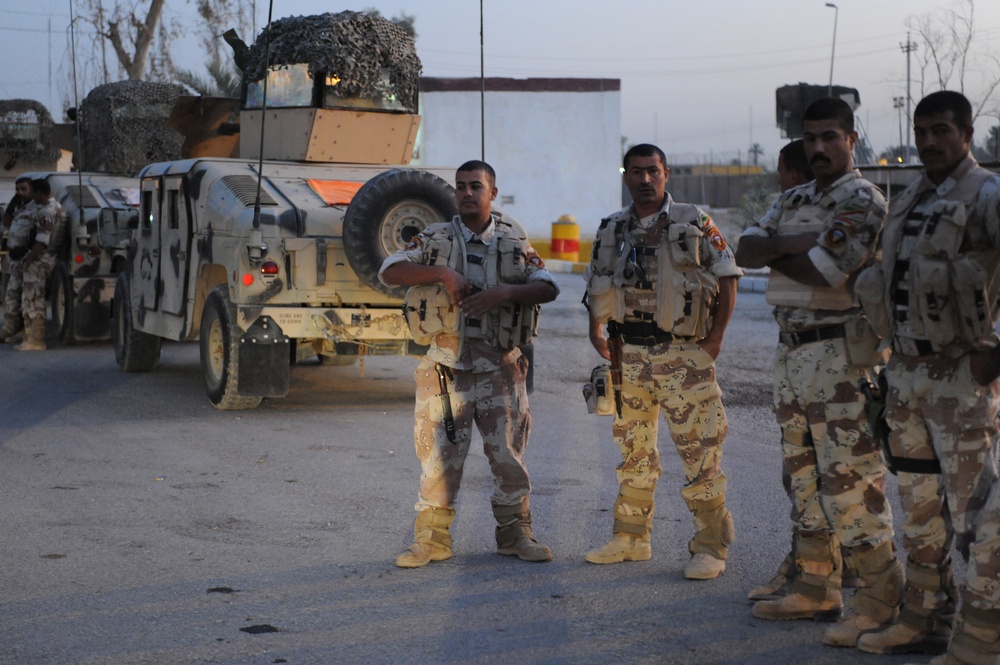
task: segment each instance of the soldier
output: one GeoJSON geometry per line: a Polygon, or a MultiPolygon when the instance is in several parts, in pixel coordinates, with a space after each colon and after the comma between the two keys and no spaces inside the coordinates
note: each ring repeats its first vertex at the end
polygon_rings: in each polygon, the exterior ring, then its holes
{"type": "Polygon", "coordinates": [[[20,351],[40,351],[46,349],[45,336],[46,307],[45,298],[45,284],[56,263],[55,245],[59,234],[61,233],[65,215],[61,205],[51,197],[51,187],[46,179],[34,179],[31,184],[35,206],[31,218],[33,222],[34,240],[23,260],[23,280],[21,310],[24,318],[25,340],[14,349],[20,351]]]}
{"type": "Polygon", "coordinates": [[[952,543],[969,563],[968,581],[962,588],[963,607],[946,663],[1000,663],[1000,535],[998,529],[997,467],[992,453],[997,443],[997,418],[1000,411],[998,338],[993,329],[998,321],[997,301],[1000,288],[1000,177],[978,166],[970,151],[973,133],[971,104],[962,94],[942,90],[920,100],[913,115],[915,142],[925,171],[892,201],[882,244],[883,260],[860,275],[856,288],[871,321],[894,349],[886,370],[889,388],[886,405],[890,450],[897,473],[903,520],[903,544],[907,551],[905,592],[896,624],[860,638],[858,648],[871,653],[944,652],[953,629],[957,599],[950,555],[952,543]],[[982,511],[977,540],[971,547],[977,515],[982,511]]]}
{"type": "Polygon", "coordinates": [[[23,260],[30,248],[32,232],[34,227],[33,220],[35,205],[32,195],[31,178],[21,177],[15,182],[16,192],[4,214],[4,226],[8,229],[7,244],[6,287],[4,291],[4,308],[5,318],[3,327],[0,331],[0,341],[15,343],[23,341],[24,318],[22,312],[23,270],[23,260]]]}
{"type": "Polygon", "coordinates": [[[783,193],[775,209],[741,236],[736,259],[742,267],[771,267],[767,295],[780,329],[775,368],[775,413],[782,432],[783,463],[791,475],[793,537],[796,569],[789,594],[755,603],[753,616],[771,620],[807,619],[833,621],[841,616],[842,543],[848,549],[862,586],[853,599],[854,615],[825,631],[824,643],[835,646],[855,646],[860,633],[889,623],[896,615],[903,574],[893,552],[891,510],[885,495],[885,465],[866,419],[859,382],[880,359],[876,352],[878,341],[847,287],[853,276],[871,260],[887,207],[881,192],[852,168],[851,152],[857,139],[850,107],[843,101],[826,97],[811,104],[804,113],[804,146],[816,180],[783,193]]]}
{"type": "Polygon", "coordinates": [[[655,145],[641,144],[630,148],[624,156],[624,179],[634,203],[601,221],[587,274],[587,297],[591,343],[602,357],[611,361],[617,411],[612,432],[623,458],[616,471],[620,487],[614,510],[613,538],[605,545],[586,553],[586,561],[601,564],[650,559],[655,485],[662,471],[657,448],[657,420],[662,409],[684,468],[686,483],[680,493],[694,516],[696,534],[687,546],[691,555],[684,574],[687,579],[712,580],[724,572],[728,549],[734,538],[734,523],[725,503],[727,477],[721,470],[722,447],[728,427],[714,368],[734,306],[739,270],[723,236],[706,213],[692,204],[675,203],[665,189],[669,174],[664,153],[655,145]]]}
{"type": "Polygon", "coordinates": [[[448,222],[429,226],[404,249],[386,259],[379,274],[383,283],[411,287],[407,295],[408,321],[417,341],[430,341],[430,349],[416,370],[415,445],[422,469],[413,544],[395,559],[398,567],[413,568],[452,557],[450,527],[455,515],[455,502],[471,440],[473,421],[479,429],[494,478],[492,506],[496,522],[497,552],[540,563],[553,558],[550,549],[534,540],[529,500],[530,480],[523,458],[531,423],[525,380],[528,362],[517,348],[530,340],[535,328],[538,305],[556,299],[559,289],[521,229],[490,210],[497,193],[494,169],[483,161],[469,161],[457,170],[455,196],[459,214],[448,222]]]}

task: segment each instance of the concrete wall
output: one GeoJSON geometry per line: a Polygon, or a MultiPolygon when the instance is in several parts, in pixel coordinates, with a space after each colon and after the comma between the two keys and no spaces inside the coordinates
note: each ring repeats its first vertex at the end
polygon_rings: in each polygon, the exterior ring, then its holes
{"type": "MultiPolygon", "coordinates": [[[[621,177],[620,82],[616,79],[490,79],[486,79],[485,110],[485,158],[496,170],[500,206],[520,221],[532,238],[549,238],[552,222],[565,213],[575,215],[583,238],[592,238],[601,218],[621,207],[621,177]]],[[[414,164],[456,168],[461,162],[482,157],[480,79],[421,79],[420,110],[423,120],[417,140],[414,164]]]]}

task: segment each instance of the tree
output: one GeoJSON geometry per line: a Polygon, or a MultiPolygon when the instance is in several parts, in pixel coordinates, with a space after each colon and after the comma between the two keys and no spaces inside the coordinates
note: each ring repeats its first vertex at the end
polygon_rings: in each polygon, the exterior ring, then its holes
{"type": "Polygon", "coordinates": [[[1000,86],[1000,53],[988,40],[986,36],[975,29],[975,0],[958,0],[953,7],[924,15],[909,17],[904,24],[916,35],[918,46],[916,54],[920,97],[937,90],[949,89],[960,92],[970,99],[973,109],[973,122],[982,115],[996,115],[1000,106],[998,90],[1000,86]]]}
{"type": "Polygon", "coordinates": [[[82,0],[79,18],[93,27],[100,39],[92,41],[92,47],[100,53],[92,53],[92,61],[99,58],[101,71],[96,83],[106,83],[125,78],[132,80],[170,80],[171,71],[170,44],[178,32],[176,24],[161,21],[166,0],[134,0],[123,2],[116,1],[112,10],[106,10],[103,0],[82,0]],[[108,62],[107,48],[110,44],[118,63],[118,76],[113,76],[108,62]]]}

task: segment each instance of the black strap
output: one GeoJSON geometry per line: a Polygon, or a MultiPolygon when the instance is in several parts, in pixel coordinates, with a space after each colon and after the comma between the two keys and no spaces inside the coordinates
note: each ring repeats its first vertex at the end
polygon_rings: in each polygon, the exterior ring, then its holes
{"type": "Polygon", "coordinates": [[[846,327],[842,324],[829,326],[800,331],[788,332],[780,332],[779,339],[782,344],[794,346],[821,341],[846,337],[846,327]]]}

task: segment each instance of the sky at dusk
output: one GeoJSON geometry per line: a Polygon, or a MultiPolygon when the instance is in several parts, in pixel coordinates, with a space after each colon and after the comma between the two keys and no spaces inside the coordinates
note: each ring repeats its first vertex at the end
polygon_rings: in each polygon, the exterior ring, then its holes
{"type": "MultiPolygon", "coordinates": [[[[627,143],[658,142],[674,163],[746,159],[749,146],[758,142],[764,149],[763,163],[771,167],[784,140],[775,122],[775,89],[800,82],[827,86],[833,53],[833,84],[858,88],[862,102],[857,115],[876,153],[899,142],[900,120],[892,98],[906,95],[906,18],[928,14],[943,19],[945,11],[961,5],[945,0],[839,0],[833,9],[823,0],[771,0],[763,4],[735,0],[623,0],[614,4],[603,0],[484,0],[485,75],[516,78],[545,77],[617,78],[621,80],[622,133],[627,143]]],[[[63,97],[70,94],[69,0],[0,0],[0,97],[42,100],[61,121],[63,97]]],[[[376,8],[390,18],[402,13],[416,16],[417,48],[426,77],[478,77],[480,73],[480,3],[476,0],[369,0],[332,4],[327,0],[274,0],[273,17],[376,8]]],[[[997,59],[988,70],[984,56],[1000,57],[1000,1],[976,0],[974,18],[976,60],[964,80],[969,98],[982,98],[988,75],[1000,76],[997,59]]],[[[172,54],[177,64],[197,71],[205,60],[195,37],[177,40],[172,54]]],[[[177,21],[190,36],[198,29],[194,5],[186,0],[167,0],[166,15],[177,21]]],[[[922,95],[917,49],[911,56],[911,94],[915,103],[922,95]]],[[[981,141],[1000,112],[998,93],[989,117],[983,116],[975,127],[981,141]]],[[[257,1],[258,28],[267,21],[267,2],[257,1]]],[[[93,34],[81,33],[77,40],[94,39],[93,34]]],[[[929,79],[927,92],[938,88],[929,79]]],[[[958,78],[948,87],[958,89],[958,78]]]]}

